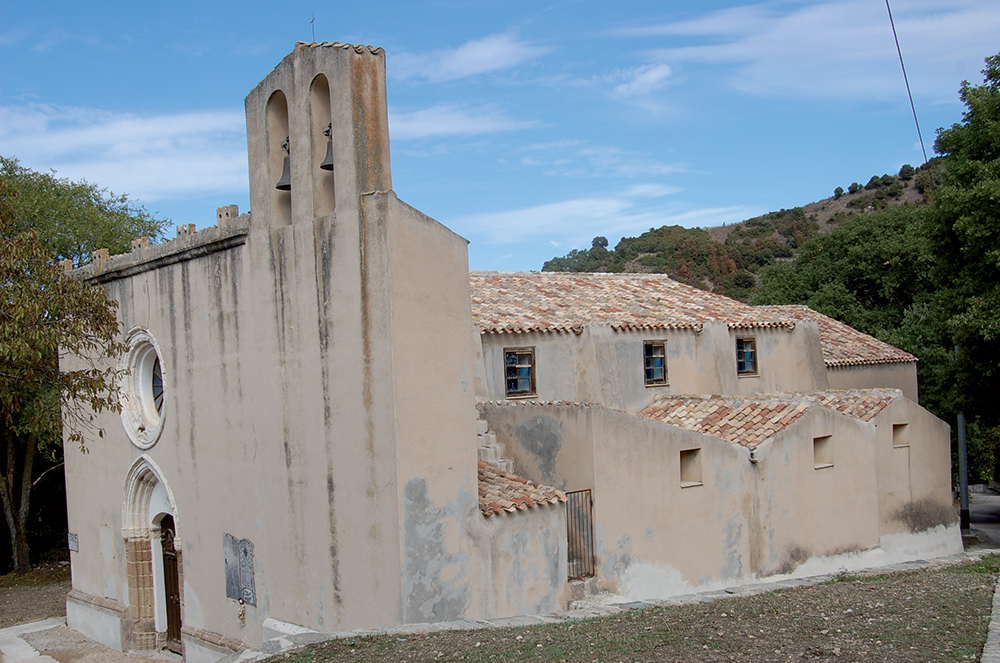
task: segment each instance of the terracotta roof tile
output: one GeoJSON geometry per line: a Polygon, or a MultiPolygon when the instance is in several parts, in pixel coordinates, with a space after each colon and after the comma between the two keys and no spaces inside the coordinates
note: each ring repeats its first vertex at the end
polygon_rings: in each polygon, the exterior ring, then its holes
{"type": "Polygon", "coordinates": [[[871,421],[886,407],[895,400],[902,397],[902,392],[897,389],[860,389],[856,390],[833,390],[800,394],[804,398],[812,400],[821,405],[851,417],[864,421],[871,421]]]}
{"type": "Polygon", "coordinates": [[[522,272],[471,272],[473,320],[484,333],[522,333],[532,331],[580,333],[586,324],[606,324],[615,329],[700,329],[705,322],[722,321],[736,328],[763,327],[794,327],[794,320],[683,284],[658,274],[582,274],[522,272]]]}
{"type": "Polygon", "coordinates": [[[479,460],[478,471],[479,505],[484,517],[543,505],[567,501],[565,493],[555,488],[538,484],[512,474],[507,473],[492,465],[479,460]]]}
{"type": "Polygon", "coordinates": [[[758,308],[771,310],[777,315],[804,321],[815,321],[818,326],[821,339],[824,359],[827,366],[845,366],[888,363],[905,363],[918,361],[915,356],[861,332],[845,324],[802,305],[784,305],[782,306],[763,306],[758,308]]]}
{"type": "Polygon", "coordinates": [[[812,320],[818,324],[824,360],[830,367],[885,363],[903,363],[917,361],[914,356],[804,306],[752,306],[677,282],[662,274],[596,274],[537,272],[471,272],[473,319],[483,333],[568,332],[581,333],[585,325],[606,324],[617,330],[646,329],[701,329],[705,322],[726,322],[730,328],[794,327],[797,321],[812,320]]]}
{"type": "Polygon", "coordinates": [[[787,427],[813,407],[822,406],[862,421],[871,421],[887,406],[896,399],[902,397],[902,392],[895,389],[868,389],[864,390],[833,390],[820,392],[760,394],[749,396],[660,396],[638,415],[652,420],[709,435],[753,449],[787,427]]]}

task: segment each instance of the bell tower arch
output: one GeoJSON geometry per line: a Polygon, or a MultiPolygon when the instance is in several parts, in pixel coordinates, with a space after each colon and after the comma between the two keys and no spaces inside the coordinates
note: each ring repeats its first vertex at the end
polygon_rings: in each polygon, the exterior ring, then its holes
{"type": "Polygon", "coordinates": [[[356,210],[358,194],[391,191],[389,141],[385,81],[385,56],[382,48],[335,43],[300,43],[246,98],[251,207],[256,218],[266,209],[272,228],[290,225],[292,220],[311,219],[356,210]],[[290,189],[276,190],[286,154],[290,165],[290,189]],[[349,194],[341,197],[334,196],[335,191],[349,194]],[[278,204],[287,197],[288,205],[278,204]]]}

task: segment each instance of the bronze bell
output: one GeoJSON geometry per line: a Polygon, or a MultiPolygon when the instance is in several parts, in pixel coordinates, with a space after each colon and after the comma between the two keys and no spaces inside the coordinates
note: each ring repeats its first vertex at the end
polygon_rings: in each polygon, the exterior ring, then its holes
{"type": "Polygon", "coordinates": [[[324,129],[323,134],[328,137],[326,157],[320,165],[321,170],[333,171],[334,169],[332,136],[332,123],[324,129]]]}
{"type": "Polygon", "coordinates": [[[287,136],[281,147],[286,153],[283,159],[283,168],[281,176],[276,186],[276,189],[284,191],[291,191],[290,169],[289,140],[287,136]]]}

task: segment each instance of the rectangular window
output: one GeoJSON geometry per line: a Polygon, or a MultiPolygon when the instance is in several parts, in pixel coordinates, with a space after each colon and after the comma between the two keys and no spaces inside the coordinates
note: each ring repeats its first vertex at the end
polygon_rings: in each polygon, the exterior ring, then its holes
{"type": "Polygon", "coordinates": [[[909,447],[908,424],[904,423],[905,424],[893,424],[892,428],[893,446],[896,447],[909,447]]]}
{"type": "Polygon", "coordinates": [[[680,479],[682,488],[702,485],[702,472],[700,454],[700,449],[680,450],[680,479]]]}
{"type": "Polygon", "coordinates": [[[755,344],[755,338],[739,338],[736,340],[737,360],[737,369],[738,375],[757,375],[757,370],[755,344]]]}
{"type": "Polygon", "coordinates": [[[505,369],[506,393],[507,397],[526,396],[535,395],[535,381],[534,352],[533,348],[519,348],[517,349],[505,349],[505,369]]]}
{"type": "Polygon", "coordinates": [[[646,341],[644,344],[644,360],[645,382],[646,386],[663,385],[667,385],[668,381],[666,357],[665,349],[666,345],[665,341],[646,341]]]}
{"type": "Polygon", "coordinates": [[[833,467],[831,436],[814,437],[814,469],[820,469],[833,467]]]}

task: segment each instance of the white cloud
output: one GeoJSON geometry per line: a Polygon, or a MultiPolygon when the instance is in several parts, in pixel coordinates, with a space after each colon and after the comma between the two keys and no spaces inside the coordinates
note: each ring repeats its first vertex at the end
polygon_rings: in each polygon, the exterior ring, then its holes
{"type": "Polygon", "coordinates": [[[432,82],[442,82],[510,68],[531,60],[549,52],[551,48],[519,40],[511,33],[501,33],[470,41],[456,48],[439,50],[430,53],[416,54],[403,52],[392,56],[387,62],[387,74],[397,78],[422,78],[432,82]]]}
{"type": "Polygon", "coordinates": [[[625,195],[635,198],[656,198],[680,192],[684,189],[671,186],[649,183],[651,184],[640,184],[634,185],[627,190],[625,195]]]}
{"type": "Polygon", "coordinates": [[[469,109],[462,109],[452,105],[443,104],[434,107],[409,113],[392,112],[389,117],[390,135],[397,140],[407,140],[431,137],[462,136],[526,129],[539,125],[537,121],[513,120],[491,105],[469,109]]]}
{"type": "Polygon", "coordinates": [[[659,64],[639,67],[629,70],[626,75],[627,80],[614,88],[612,96],[618,98],[623,98],[650,94],[655,91],[665,87],[672,72],[671,68],[665,64],[659,64]]]}
{"type": "Polygon", "coordinates": [[[87,180],[146,202],[202,193],[245,190],[248,184],[244,117],[240,111],[213,111],[158,115],[115,113],[94,109],[34,104],[23,106],[0,106],[0,154],[18,157],[23,165],[40,170],[55,169],[60,177],[87,180]]]}
{"type": "MultiPolygon", "coordinates": [[[[841,2],[751,5],[715,11],[691,20],[641,26],[615,32],[621,36],[654,38],[659,37],[699,37],[697,45],[650,49],[645,53],[652,63],[732,64],[736,69],[730,83],[738,89],[757,94],[805,95],[822,97],[896,99],[905,94],[893,37],[884,4],[868,0],[848,0],[841,2]]],[[[914,94],[928,101],[954,101],[959,80],[977,78],[985,57],[997,51],[996,36],[1000,31],[1000,3],[971,0],[915,0],[894,7],[894,18],[914,94]]]]}
{"type": "Polygon", "coordinates": [[[537,144],[528,148],[541,153],[521,158],[520,164],[527,166],[546,168],[546,174],[568,177],[600,177],[615,176],[627,178],[674,175],[689,170],[683,164],[663,162],[640,153],[607,146],[585,146],[574,150],[567,149],[577,144],[574,142],[537,144]]]}
{"type": "MultiPolygon", "coordinates": [[[[650,197],[654,189],[635,187],[616,195],[572,199],[525,208],[477,214],[454,219],[449,224],[462,234],[485,244],[502,245],[546,242],[556,247],[585,247],[596,234],[608,237],[639,234],[651,228],[666,225],[681,225],[687,227],[708,227],[740,221],[761,212],[745,206],[709,208],[693,208],[681,205],[645,205],[641,199],[650,197]]],[[[671,192],[665,187],[656,191],[662,195],[671,192]]]]}

